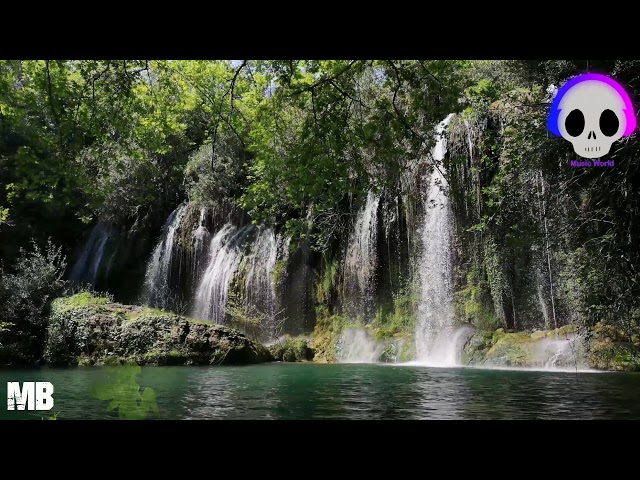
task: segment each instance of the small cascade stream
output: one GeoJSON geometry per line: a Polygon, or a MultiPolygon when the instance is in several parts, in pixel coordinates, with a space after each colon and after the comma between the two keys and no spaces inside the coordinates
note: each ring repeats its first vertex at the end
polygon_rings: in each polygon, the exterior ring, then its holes
{"type": "Polygon", "coordinates": [[[180,226],[186,211],[186,205],[183,204],[174,210],[168,218],[162,230],[162,236],[155,248],[147,268],[143,296],[144,301],[148,304],[160,308],[169,308],[171,300],[171,283],[172,267],[177,260],[176,249],[176,243],[177,231],[180,226]]]}
{"type": "Polygon", "coordinates": [[[187,282],[191,291],[198,285],[207,266],[209,247],[212,236],[209,230],[206,226],[206,219],[207,211],[206,207],[200,207],[198,225],[191,235],[191,247],[188,254],[188,268],[189,281],[187,282]]]}
{"type": "Polygon", "coordinates": [[[256,239],[253,243],[248,261],[249,266],[246,280],[244,297],[247,304],[261,311],[268,319],[272,319],[276,313],[275,294],[275,284],[273,274],[277,259],[278,252],[276,236],[271,228],[261,228],[256,239]]]}
{"type": "Polygon", "coordinates": [[[114,233],[111,227],[103,223],[97,223],[93,228],[86,242],[80,255],[72,267],[70,274],[70,280],[75,283],[84,285],[88,284],[95,288],[97,287],[101,276],[107,276],[112,259],[105,256],[108,249],[108,244],[112,240],[114,233]]]}
{"type": "Polygon", "coordinates": [[[363,319],[367,324],[375,312],[375,271],[378,261],[377,252],[378,208],[380,201],[380,196],[369,192],[365,204],[358,213],[354,228],[348,244],[344,265],[344,271],[345,297],[347,301],[346,310],[351,317],[363,319]]]}

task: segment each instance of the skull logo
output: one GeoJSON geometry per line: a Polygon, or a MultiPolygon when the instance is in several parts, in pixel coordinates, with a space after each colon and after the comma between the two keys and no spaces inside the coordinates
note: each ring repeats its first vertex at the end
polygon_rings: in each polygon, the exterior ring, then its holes
{"type": "Polygon", "coordinates": [[[630,100],[623,88],[610,77],[596,74],[585,74],[570,80],[558,93],[554,101],[549,119],[549,127],[551,131],[572,143],[575,153],[582,157],[590,159],[599,158],[609,153],[612,144],[623,136],[630,135],[635,130],[636,120],[630,100]]]}

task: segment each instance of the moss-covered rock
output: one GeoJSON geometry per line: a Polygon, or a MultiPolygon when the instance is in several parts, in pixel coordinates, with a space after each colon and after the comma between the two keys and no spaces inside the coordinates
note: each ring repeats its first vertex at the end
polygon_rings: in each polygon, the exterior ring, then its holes
{"type": "Polygon", "coordinates": [[[615,343],[596,340],[591,343],[587,357],[590,365],[594,368],[598,369],[615,371],[636,372],[640,371],[640,350],[631,343],[615,343]]]}
{"type": "Polygon", "coordinates": [[[575,325],[567,325],[554,330],[530,332],[506,332],[502,327],[493,332],[477,331],[468,339],[463,349],[462,360],[464,364],[475,365],[532,367],[555,366],[574,366],[576,362],[580,364],[584,363],[583,359],[577,357],[583,355],[578,350],[580,344],[576,342],[575,325]]]}
{"type": "Polygon", "coordinates": [[[314,328],[313,337],[310,343],[310,347],[315,351],[314,361],[321,363],[328,363],[335,362],[337,357],[336,346],[342,332],[350,323],[346,317],[335,315],[329,316],[319,317],[314,328]]]}
{"type": "Polygon", "coordinates": [[[481,364],[484,362],[486,353],[491,347],[493,343],[493,332],[486,332],[478,331],[469,338],[462,351],[462,363],[472,365],[477,364],[481,364]]]}
{"type": "Polygon", "coordinates": [[[410,337],[398,343],[399,354],[396,358],[396,362],[406,362],[410,361],[414,359],[416,355],[415,342],[413,336],[410,337]]]}
{"type": "Polygon", "coordinates": [[[545,338],[563,337],[576,332],[576,325],[572,324],[568,324],[557,329],[549,330],[536,330],[530,335],[533,340],[537,340],[545,338]]]}
{"type": "Polygon", "coordinates": [[[486,354],[486,358],[485,363],[510,366],[529,366],[532,362],[532,350],[529,344],[535,341],[527,333],[507,333],[502,329],[498,329],[492,337],[492,342],[486,354]]]}
{"type": "Polygon", "coordinates": [[[266,347],[251,340],[235,330],[219,325],[189,319],[155,309],[113,303],[102,297],[97,297],[85,292],[74,296],[56,299],[52,305],[45,349],[45,361],[55,365],[99,365],[132,363],[151,365],[216,364],[245,364],[272,361],[273,357],[266,347]]]}
{"type": "Polygon", "coordinates": [[[629,337],[620,329],[610,325],[598,323],[593,328],[591,332],[591,341],[587,350],[587,358],[591,367],[605,370],[635,372],[640,371],[640,338],[636,335],[629,337]]]}
{"type": "Polygon", "coordinates": [[[315,353],[309,344],[311,339],[303,338],[295,338],[287,335],[279,339],[267,348],[276,361],[291,362],[296,362],[313,361],[315,353]]]}

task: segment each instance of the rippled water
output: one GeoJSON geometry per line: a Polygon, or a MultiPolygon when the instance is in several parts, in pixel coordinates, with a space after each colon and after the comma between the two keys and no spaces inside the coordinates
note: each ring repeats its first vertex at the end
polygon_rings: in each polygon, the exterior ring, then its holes
{"type": "MultiPolygon", "coordinates": [[[[282,363],[240,367],[146,367],[137,381],[143,386],[155,389],[160,419],[509,419],[640,419],[640,374],[550,372],[476,369],[471,368],[437,369],[415,366],[339,364],[331,365],[282,363]]],[[[0,395],[6,399],[6,381],[48,381],[54,384],[55,411],[60,419],[93,419],[118,417],[106,410],[108,403],[92,397],[88,392],[91,386],[104,381],[106,377],[104,369],[90,367],[73,369],[0,370],[0,395]]],[[[3,404],[0,409],[0,419],[15,418],[38,419],[42,416],[27,412],[7,411],[3,404]]]]}

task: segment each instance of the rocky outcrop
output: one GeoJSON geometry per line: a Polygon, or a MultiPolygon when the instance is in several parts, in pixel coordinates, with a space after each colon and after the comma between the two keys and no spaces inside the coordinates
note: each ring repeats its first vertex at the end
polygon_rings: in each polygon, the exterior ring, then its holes
{"type": "Polygon", "coordinates": [[[74,296],[56,299],[52,304],[45,348],[45,362],[54,365],[97,365],[130,363],[134,362],[141,365],[249,364],[272,361],[273,357],[266,347],[249,339],[236,330],[202,321],[193,320],[155,309],[112,303],[107,298],[95,297],[85,292],[74,296]]]}
{"type": "Polygon", "coordinates": [[[468,365],[500,367],[525,367],[540,368],[547,367],[584,368],[588,367],[586,362],[581,340],[576,337],[575,327],[571,324],[554,330],[529,332],[507,332],[501,328],[493,332],[478,331],[470,337],[463,348],[462,357],[462,363],[468,365]]]}
{"type": "Polygon", "coordinates": [[[502,367],[534,367],[587,368],[599,370],[632,372],[640,370],[640,336],[627,337],[620,330],[608,325],[597,324],[585,334],[578,335],[574,325],[567,325],[554,330],[510,333],[501,328],[494,332],[478,331],[470,337],[464,347],[462,355],[462,363],[466,365],[502,367]]]}
{"type": "Polygon", "coordinates": [[[591,340],[587,354],[590,365],[597,369],[617,371],[636,372],[640,371],[640,335],[627,336],[621,330],[610,325],[604,325],[599,323],[594,326],[591,335],[591,340]]]}

